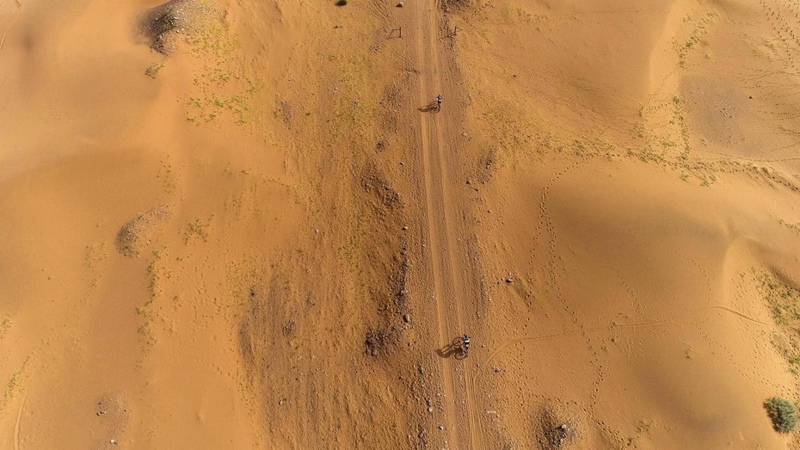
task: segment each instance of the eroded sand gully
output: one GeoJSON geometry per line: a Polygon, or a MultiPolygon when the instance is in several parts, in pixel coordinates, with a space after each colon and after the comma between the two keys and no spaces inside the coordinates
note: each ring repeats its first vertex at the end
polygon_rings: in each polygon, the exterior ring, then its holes
{"type": "Polygon", "coordinates": [[[0,426],[0,448],[261,449],[531,449],[798,448],[794,435],[776,432],[763,404],[774,395],[797,402],[800,314],[798,100],[799,7],[787,0],[704,2],[458,0],[387,2],[244,2],[220,0],[40,2],[0,1],[0,426]],[[465,359],[453,340],[469,333],[472,345],[465,359]]]}

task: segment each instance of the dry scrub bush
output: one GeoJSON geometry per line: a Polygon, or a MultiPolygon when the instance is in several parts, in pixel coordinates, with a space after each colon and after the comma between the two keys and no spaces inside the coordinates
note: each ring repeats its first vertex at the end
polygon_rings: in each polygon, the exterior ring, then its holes
{"type": "Polygon", "coordinates": [[[798,424],[798,414],[797,409],[793,403],[785,399],[778,397],[773,397],[766,402],[765,406],[777,432],[787,433],[795,430],[798,424]]]}

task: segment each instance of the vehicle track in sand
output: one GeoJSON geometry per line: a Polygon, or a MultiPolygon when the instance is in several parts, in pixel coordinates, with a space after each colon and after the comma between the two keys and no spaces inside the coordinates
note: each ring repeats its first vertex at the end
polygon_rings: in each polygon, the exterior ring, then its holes
{"type": "Polygon", "coordinates": [[[19,441],[20,443],[20,426],[23,413],[27,397],[27,391],[23,396],[18,412],[15,423],[14,434],[14,449],[19,450],[20,448],[19,441]]]}
{"type": "MultiPolygon", "coordinates": [[[[458,156],[452,150],[446,153],[446,147],[448,131],[444,114],[426,112],[420,114],[420,125],[427,217],[431,264],[434,282],[434,293],[436,300],[440,347],[446,346],[454,335],[461,335],[466,331],[463,300],[464,296],[472,294],[469,280],[462,279],[469,274],[461,268],[456,251],[461,250],[453,232],[454,222],[459,216],[458,211],[451,210],[458,205],[449,190],[448,159],[458,156]]],[[[444,404],[449,434],[448,448],[469,449],[482,448],[474,396],[473,381],[468,364],[461,365],[464,372],[463,389],[460,384],[452,360],[443,357],[443,382],[445,394],[444,404]],[[468,433],[464,434],[460,429],[463,420],[455,400],[464,396],[468,433]]],[[[417,3],[415,18],[415,31],[412,39],[417,59],[415,66],[422,68],[419,78],[419,104],[424,105],[437,94],[457,93],[456,88],[450,80],[443,79],[440,69],[437,8],[435,0],[417,3]]]]}
{"type": "Polygon", "coordinates": [[[8,26],[0,39],[0,52],[1,54],[7,37],[11,29],[14,25],[19,17],[22,9],[22,3],[18,0],[16,0],[17,9],[13,19],[8,26]]]}

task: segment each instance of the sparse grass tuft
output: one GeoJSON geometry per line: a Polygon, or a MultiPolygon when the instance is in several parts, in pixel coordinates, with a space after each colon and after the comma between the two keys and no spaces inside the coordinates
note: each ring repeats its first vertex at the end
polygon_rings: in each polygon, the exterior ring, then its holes
{"type": "Polygon", "coordinates": [[[758,283],[761,294],[770,306],[775,323],[780,326],[786,326],[794,328],[797,324],[796,321],[800,319],[800,312],[797,301],[800,295],[796,290],[780,281],[776,275],[768,271],[762,272],[755,272],[756,279],[758,283]]]}
{"type": "Polygon", "coordinates": [[[13,373],[6,386],[2,396],[0,399],[0,414],[20,391],[25,378],[23,373],[28,362],[27,358],[18,372],[13,373]]]}
{"type": "Polygon", "coordinates": [[[158,64],[154,64],[146,68],[145,73],[150,78],[154,79],[156,78],[158,73],[164,66],[164,64],[160,63],[158,64]]]}
{"type": "Polygon", "coordinates": [[[0,323],[0,339],[2,339],[5,335],[10,327],[11,323],[10,318],[6,317],[0,323]]]}
{"type": "Polygon", "coordinates": [[[780,397],[774,397],[765,402],[765,407],[773,423],[775,430],[782,433],[787,433],[796,430],[799,421],[797,409],[793,403],[780,397]]]}
{"type": "MultiPolygon", "coordinates": [[[[702,39],[706,34],[716,15],[715,13],[711,12],[699,19],[685,42],[681,43],[673,39],[673,45],[677,53],[679,60],[679,67],[684,68],[687,66],[689,53],[696,45],[700,43],[702,39]]],[[[690,24],[694,21],[694,17],[688,16],[683,18],[684,23],[690,24]]]]}
{"type": "MultiPolygon", "coordinates": [[[[800,326],[800,308],[798,302],[800,298],[800,292],[790,284],[791,280],[783,278],[780,274],[766,268],[759,268],[753,267],[751,271],[757,291],[767,303],[776,326],[770,340],[774,348],[787,362],[786,369],[797,379],[800,375],[800,341],[796,338],[797,330],[800,326]]],[[[747,274],[743,272],[743,276],[747,274]]]]}
{"type": "Polygon", "coordinates": [[[184,237],[184,241],[187,245],[193,238],[200,238],[203,242],[207,242],[208,238],[208,228],[210,224],[210,220],[205,222],[200,219],[196,219],[195,221],[191,222],[187,225],[184,237]]]}

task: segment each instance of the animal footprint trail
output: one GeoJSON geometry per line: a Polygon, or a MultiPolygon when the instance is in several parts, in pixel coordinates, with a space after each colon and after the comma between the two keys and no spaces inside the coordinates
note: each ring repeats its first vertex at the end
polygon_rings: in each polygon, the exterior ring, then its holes
{"type": "MultiPolygon", "coordinates": [[[[580,335],[593,332],[622,329],[634,329],[663,326],[668,324],[677,323],[692,323],[693,319],[678,317],[665,319],[625,324],[614,324],[607,326],[598,326],[586,328],[547,334],[538,336],[522,336],[508,339],[501,344],[487,357],[486,361],[479,365],[483,368],[490,367],[492,362],[499,354],[515,344],[549,341],[555,339],[563,337],[580,335]]],[[[712,305],[689,311],[687,315],[694,316],[698,313],[709,311],[718,311],[730,314],[747,322],[755,324],[771,329],[775,328],[774,324],[762,321],[724,305],[712,305]]],[[[479,370],[475,375],[476,380],[481,371],[479,370]]]]}
{"type": "Polygon", "coordinates": [[[703,280],[703,284],[706,294],[706,299],[710,304],[712,301],[712,295],[713,291],[711,281],[706,270],[694,259],[684,254],[681,254],[681,257],[688,261],[696,270],[698,274],[699,273],[703,280]]]}
{"type": "Polygon", "coordinates": [[[550,191],[563,175],[576,169],[585,164],[585,161],[579,161],[570,163],[555,174],[542,189],[541,199],[539,205],[540,210],[539,219],[537,226],[537,237],[542,236],[541,228],[544,228],[548,237],[547,246],[549,254],[549,259],[547,268],[548,280],[555,293],[556,298],[571,315],[574,323],[578,321],[577,312],[569,306],[564,298],[558,275],[558,260],[557,247],[558,235],[550,213],[548,207],[548,198],[550,191]]]}

